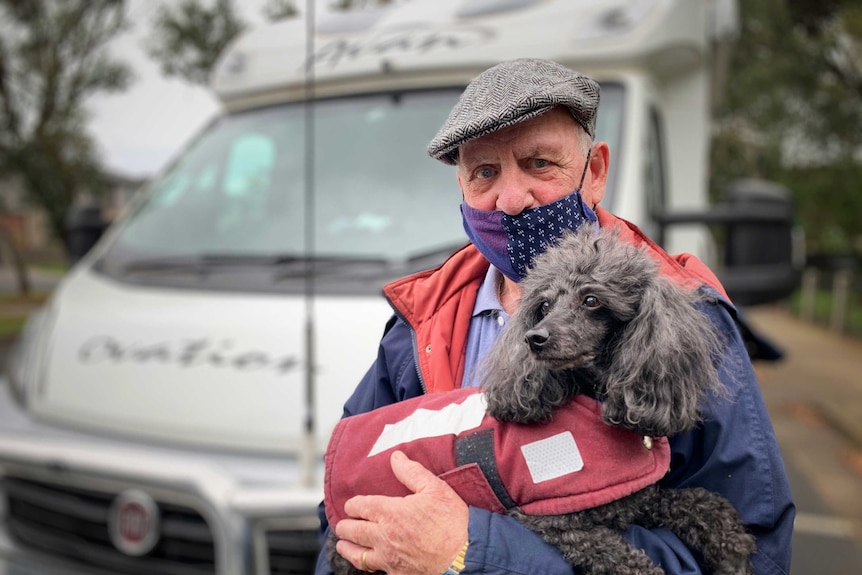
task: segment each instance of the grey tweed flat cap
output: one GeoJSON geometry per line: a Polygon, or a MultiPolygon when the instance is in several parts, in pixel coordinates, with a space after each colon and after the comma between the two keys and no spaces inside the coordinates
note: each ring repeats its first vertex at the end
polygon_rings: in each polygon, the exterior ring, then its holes
{"type": "Polygon", "coordinates": [[[559,105],[566,106],[577,121],[591,137],[595,137],[596,116],[600,97],[600,87],[594,80],[552,61],[539,59],[524,58],[501,63],[490,68],[475,78],[466,88],[444,124],[428,146],[428,153],[434,158],[451,165],[456,164],[459,146],[469,141],[540,115],[559,105]]]}

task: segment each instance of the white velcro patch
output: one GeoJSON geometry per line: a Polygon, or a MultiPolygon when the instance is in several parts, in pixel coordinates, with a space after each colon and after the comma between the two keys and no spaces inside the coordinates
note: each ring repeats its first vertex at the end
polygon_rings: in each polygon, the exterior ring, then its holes
{"type": "Polygon", "coordinates": [[[524,445],[521,449],[534,483],[546,481],[579,471],[583,468],[584,464],[579,450],[572,434],[567,430],[556,435],[524,445]]]}
{"type": "Polygon", "coordinates": [[[383,430],[368,455],[370,457],[403,443],[425,438],[444,436],[450,434],[456,435],[462,432],[479,427],[486,413],[487,406],[484,394],[478,393],[470,396],[460,404],[450,404],[439,410],[418,409],[403,420],[393,424],[386,424],[383,430]]]}

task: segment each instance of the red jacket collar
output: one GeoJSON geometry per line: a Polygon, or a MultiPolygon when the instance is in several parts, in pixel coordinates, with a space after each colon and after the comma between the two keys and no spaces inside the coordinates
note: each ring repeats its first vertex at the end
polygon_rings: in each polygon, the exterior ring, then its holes
{"type": "Polygon", "coordinates": [[[384,294],[396,310],[415,331],[417,363],[427,393],[446,391],[459,387],[464,373],[464,357],[469,326],[478,290],[490,265],[471,243],[459,250],[438,268],[414,274],[384,286],[384,294]]]}

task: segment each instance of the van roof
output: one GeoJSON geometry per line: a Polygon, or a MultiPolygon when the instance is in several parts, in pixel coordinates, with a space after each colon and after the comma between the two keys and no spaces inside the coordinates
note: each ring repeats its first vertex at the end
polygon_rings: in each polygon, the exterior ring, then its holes
{"type": "Polygon", "coordinates": [[[345,12],[324,11],[316,18],[313,37],[307,42],[307,24],[302,18],[266,25],[242,35],[223,55],[213,76],[212,87],[226,108],[239,108],[314,97],[438,86],[463,86],[479,72],[500,61],[522,57],[548,58],[588,73],[611,67],[648,67],[660,75],[681,73],[701,62],[711,38],[690,22],[707,22],[708,6],[717,0],[402,0],[383,7],[345,12]]]}

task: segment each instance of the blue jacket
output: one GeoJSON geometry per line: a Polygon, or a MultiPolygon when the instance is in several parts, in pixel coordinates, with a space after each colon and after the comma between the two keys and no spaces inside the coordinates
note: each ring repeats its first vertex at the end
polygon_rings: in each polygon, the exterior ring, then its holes
{"type": "MultiPolygon", "coordinates": [[[[720,375],[728,390],[727,397],[709,402],[705,409],[705,421],[698,429],[671,438],[671,470],[659,483],[665,488],[699,486],[723,494],[736,507],[748,529],[756,536],[758,549],[752,560],[756,575],[786,575],[790,572],[791,538],[795,510],[777,442],[737,321],[737,315],[714,276],[699,262],[689,257],[671,258],[641,234],[635,226],[600,211],[600,225],[624,225],[632,241],[647,242],[660,260],[662,271],[688,282],[695,278],[717,296],[713,303],[703,303],[701,308],[727,338],[720,375]]],[[[438,268],[393,283],[384,290],[396,313],[386,325],[376,360],[343,408],[345,417],[425,393],[460,386],[467,329],[477,289],[489,264],[469,245],[438,268]]],[[[558,551],[513,518],[471,506],[468,530],[470,542],[463,575],[478,573],[569,574],[575,572],[558,551]]],[[[696,557],[671,532],[633,527],[625,534],[629,541],[646,552],[669,575],[690,575],[702,573],[696,557]]],[[[317,574],[331,573],[323,552],[318,561],[317,574]]],[[[322,536],[329,531],[322,504],[320,512],[322,536]]]]}

